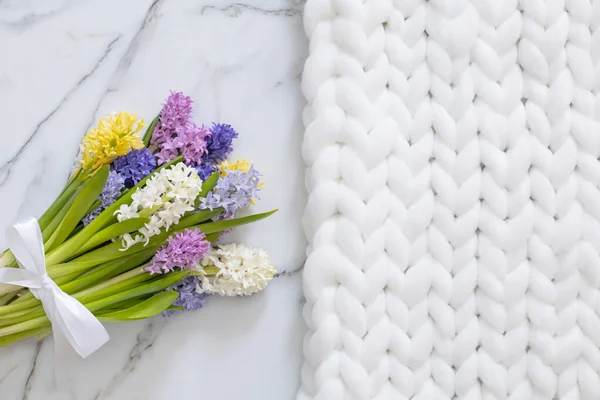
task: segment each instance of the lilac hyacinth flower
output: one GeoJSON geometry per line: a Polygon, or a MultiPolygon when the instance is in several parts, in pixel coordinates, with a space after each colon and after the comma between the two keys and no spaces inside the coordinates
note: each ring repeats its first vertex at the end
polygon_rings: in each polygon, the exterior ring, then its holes
{"type": "Polygon", "coordinates": [[[125,187],[130,188],[136,185],[156,168],[156,160],[150,149],[142,149],[140,150],[133,150],[129,153],[127,155],[116,158],[111,165],[111,169],[120,174],[124,179],[125,187]]]}
{"type": "Polygon", "coordinates": [[[207,138],[211,133],[209,129],[203,126],[198,126],[191,121],[192,106],[192,100],[187,96],[183,95],[183,93],[171,91],[161,111],[159,119],[151,140],[151,144],[159,150],[156,154],[159,164],[165,163],[180,155],[184,156],[184,160],[187,165],[195,165],[201,163],[204,155],[206,154],[207,138]]]}
{"type": "Polygon", "coordinates": [[[102,206],[98,206],[85,216],[82,220],[83,225],[86,226],[101,214],[102,210],[102,206]]]}
{"type": "Polygon", "coordinates": [[[191,269],[201,260],[208,251],[210,247],[210,243],[206,240],[205,235],[198,229],[191,230],[187,229],[182,232],[177,232],[168,239],[167,245],[162,246],[153,257],[150,264],[144,269],[152,274],[158,273],[159,274],[171,272],[177,267],[181,269],[191,269]]]}
{"type": "Polygon", "coordinates": [[[106,208],[116,201],[120,195],[124,187],[124,178],[118,173],[114,171],[110,171],[107,180],[99,198],[103,207],[106,208]]]}
{"type": "Polygon", "coordinates": [[[207,150],[207,139],[210,135],[210,130],[203,125],[199,127],[193,123],[189,122],[181,131],[177,132],[177,134],[181,143],[179,150],[181,154],[184,158],[184,162],[188,165],[193,165],[201,163],[203,157],[207,150]]]}
{"type": "Polygon", "coordinates": [[[86,225],[96,218],[101,212],[115,202],[120,196],[122,191],[125,186],[125,179],[118,173],[114,171],[110,171],[107,180],[101,193],[98,198],[100,201],[100,205],[93,210],[81,220],[85,226],[86,225]]]}
{"type": "Polygon", "coordinates": [[[226,159],[228,155],[232,150],[232,143],[233,139],[239,137],[238,132],[228,124],[223,124],[213,123],[210,131],[211,133],[207,140],[207,152],[204,158],[204,163],[214,164],[218,164],[226,159]]]}
{"type": "MultiPolygon", "coordinates": [[[[205,293],[199,294],[196,289],[201,283],[199,278],[195,276],[187,276],[179,282],[168,289],[169,290],[174,290],[178,292],[178,296],[172,305],[184,307],[185,312],[186,311],[196,310],[202,308],[206,299],[209,295],[205,293]]],[[[167,310],[161,314],[166,317],[171,316],[178,311],[172,310],[167,310]]]]}
{"type": "Polygon", "coordinates": [[[168,134],[174,132],[177,128],[186,124],[190,119],[192,112],[192,99],[180,92],[170,91],[170,95],[167,97],[160,114],[160,118],[152,137],[152,143],[158,143],[165,139],[163,136],[166,132],[168,134]]]}
{"type": "Polygon", "coordinates": [[[223,207],[225,212],[222,218],[227,219],[233,217],[238,210],[247,207],[252,203],[253,199],[258,199],[259,185],[261,175],[252,165],[246,173],[240,170],[228,171],[226,176],[221,176],[218,181],[213,191],[208,193],[206,197],[202,198],[200,204],[199,208],[212,210],[219,207],[223,207]]]}

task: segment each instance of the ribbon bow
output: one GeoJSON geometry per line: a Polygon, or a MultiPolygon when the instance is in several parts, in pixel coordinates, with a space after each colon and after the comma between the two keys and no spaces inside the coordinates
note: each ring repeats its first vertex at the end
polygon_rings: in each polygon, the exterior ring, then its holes
{"type": "Polygon", "coordinates": [[[81,357],[85,358],[97,350],[109,340],[109,335],[98,319],[84,306],[77,300],[63,292],[47,274],[45,263],[44,245],[41,231],[36,219],[28,218],[8,228],[7,233],[8,244],[18,263],[21,268],[0,268],[0,282],[29,288],[34,296],[40,300],[47,316],[51,323],[56,344],[63,342],[65,338],[71,346],[81,357]]]}

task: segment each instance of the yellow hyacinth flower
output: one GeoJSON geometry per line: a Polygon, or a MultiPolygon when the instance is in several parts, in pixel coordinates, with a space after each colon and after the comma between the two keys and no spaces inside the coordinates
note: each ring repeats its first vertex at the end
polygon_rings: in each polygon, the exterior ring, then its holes
{"type": "Polygon", "coordinates": [[[100,119],[96,127],[89,131],[82,140],[81,169],[84,175],[87,176],[93,173],[101,167],[112,162],[117,157],[125,155],[133,149],[142,149],[144,146],[141,137],[135,134],[145,127],[143,119],[139,119],[136,115],[125,112],[120,112],[113,115],[100,119]]]}
{"type": "Polygon", "coordinates": [[[219,165],[220,175],[223,176],[227,176],[229,171],[235,171],[239,170],[243,172],[248,172],[250,168],[251,164],[248,160],[237,160],[234,162],[224,161],[219,165]]]}

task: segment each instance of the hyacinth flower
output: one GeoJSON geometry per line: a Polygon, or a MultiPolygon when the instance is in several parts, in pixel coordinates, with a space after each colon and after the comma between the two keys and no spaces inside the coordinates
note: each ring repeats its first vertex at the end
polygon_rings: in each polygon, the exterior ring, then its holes
{"type": "Polygon", "coordinates": [[[155,128],[153,132],[150,144],[157,150],[156,155],[160,165],[182,155],[187,165],[194,166],[202,163],[202,160],[207,151],[207,137],[211,134],[210,130],[203,125],[198,127],[191,119],[192,106],[192,100],[188,97],[179,92],[172,91],[162,108],[155,128]]]}
{"type": "Polygon", "coordinates": [[[100,119],[96,127],[89,131],[82,140],[81,151],[80,171],[83,176],[88,176],[96,171],[104,165],[110,164],[117,157],[125,155],[134,149],[143,149],[143,144],[141,138],[137,133],[144,127],[144,122],[132,113],[120,112],[113,115],[100,119]]]}
{"type": "Polygon", "coordinates": [[[232,152],[232,141],[239,136],[237,131],[228,124],[221,124],[213,123],[213,124],[210,130],[210,134],[207,139],[207,150],[203,160],[203,164],[213,165],[217,165],[226,160],[228,155],[232,152]]]}
{"type": "MultiPolygon", "coordinates": [[[[210,249],[210,242],[206,241],[206,236],[198,229],[186,229],[182,232],[177,232],[169,238],[167,244],[161,247],[153,257],[150,263],[144,269],[152,274],[165,274],[177,270],[190,270],[196,267],[210,249]]],[[[193,310],[201,308],[207,295],[198,293],[195,289],[200,282],[199,277],[189,276],[167,290],[177,291],[178,296],[173,305],[182,308],[187,311],[193,310]]],[[[169,311],[163,314],[166,316],[171,315],[174,311],[169,311]]]]}
{"type": "Polygon", "coordinates": [[[203,293],[198,293],[197,289],[201,284],[201,279],[197,276],[193,276],[189,275],[176,284],[167,289],[177,293],[177,297],[173,304],[172,308],[163,312],[162,315],[168,317],[179,311],[190,311],[197,310],[203,307],[206,300],[209,296],[209,294],[203,293]]]}
{"type": "Polygon", "coordinates": [[[206,241],[206,236],[202,233],[200,229],[186,229],[181,232],[177,232],[169,238],[167,244],[160,248],[153,258],[151,262],[145,269],[152,274],[160,274],[172,272],[177,268],[183,270],[192,270],[204,257],[210,248],[210,242],[206,241]]]}
{"type": "Polygon", "coordinates": [[[215,166],[210,164],[200,164],[202,165],[198,165],[194,168],[197,170],[199,176],[203,181],[207,180],[210,176],[218,170],[219,169],[215,166]]]}
{"type": "Polygon", "coordinates": [[[219,169],[218,164],[224,162],[229,154],[232,150],[232,143],[233,139],[238,137],[238,133],[230,125],[213,123],[210,134],[207,138],[207,148],[206,153],[203,158],[202,164],[197,165],[196,168],[200,177],[204,180],[219,169]]]}
{"type": "Polygon", "coordinates": [[[156,159],[149,149],[141,149],[139,150],[133,150],[127,154],[116,158],[111,165],[111,170],[116,172],[124,178],[124,184],[126,188],[130,188],[138,184],[143,179],[156,169],[157,164],[156,159]]]}
{"type": "Polygon", "coordinates": [[[219,208],[224,209],[223,219],[232,218],[238,210],[248,207],[258,199],[258,193],[262,186],[260,179],[261,174],[247,160],[239,160],[234,163],[230,163],[224,162],[219,166],[220,174],[217,184],[212,192],[209,192],[206,197],[202,198],[199,207],[202,210],[213,210],[219,208]]]}
{"type": "Polygon", "coordinates": [[[163,228],[168,230],[172,224],[177,224],[183,215],[194,210],[197,197],[201,191],[202,183],[195,168],[186,166],[183,162],[179,162],[154,174],[146,181],[145,186],[136,190],[131,197],[131,203],[122,205],[116,212],[117,218],[120,222],[134,218],[149,217],[149,221],[140,229],[136,235],[126,234],[122,237],[124,250],[137,243],[143,242],[147,243],[151,237],[160,234],[163,228]]]}
{"type": "Polygon", "coordinates": [[[118,173],[112,170],[109,174],[103,189],[96,202],[93,206],[95,206],[91,212],[82,219],[83,224],[87,225],[97,217],[103,210],[107,208],[117,200],[125,186],[125,179],[118,173]]]}
{"type": "Polygon", "coordinates": [[[254,248],[241,244],[228,244],[209,250],[196,269],[201,278],[201,283],[197,287],[197,293],[202,294],[217,294],[223,296],[240,296],[251,295],[264,289],[269,281],[275,276],[276,269],[270,262],[267,254],[264,250],[254,248]]]}

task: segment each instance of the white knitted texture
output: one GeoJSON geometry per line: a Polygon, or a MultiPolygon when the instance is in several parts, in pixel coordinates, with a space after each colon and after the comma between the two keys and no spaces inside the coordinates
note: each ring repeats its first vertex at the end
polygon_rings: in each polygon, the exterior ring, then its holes
{"type": "Polygon", "coordinates": [[[304,115],[306,130],[303,152],[308,167],[306,179],[309,195],[304,221],[310,247],[304,274],[306,334],[300,400],[437,399],[600,399],[600,99],[600,2],[579,0],[307,0],[304,23],[310,40],[310,54],[304,70],[303,89],[308,102],[304,115]]]}

